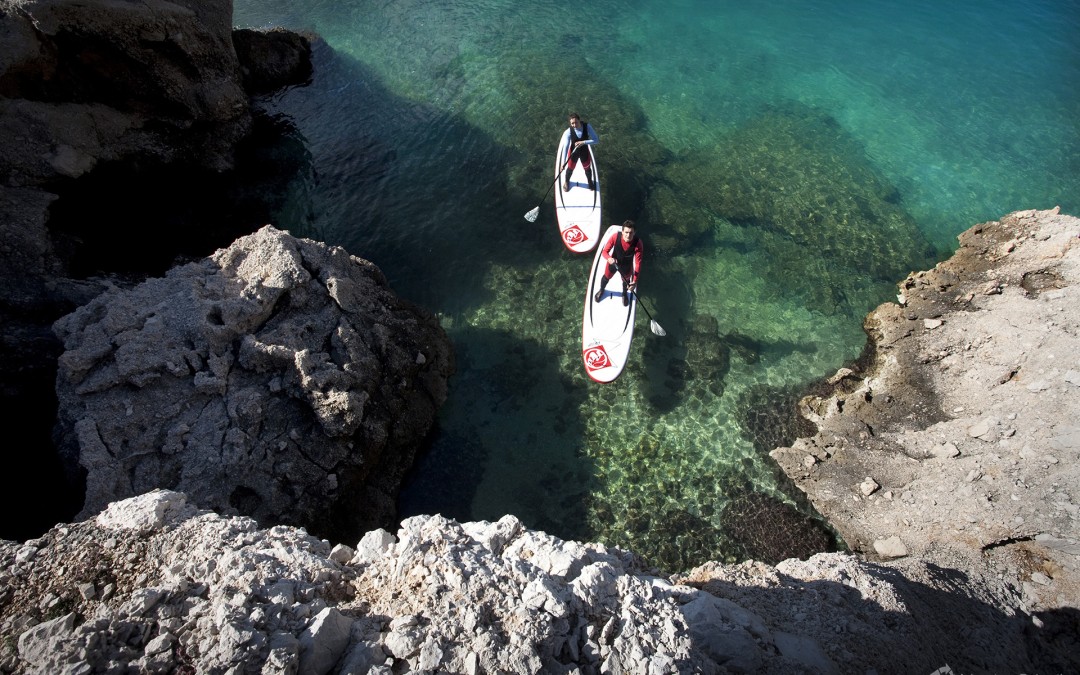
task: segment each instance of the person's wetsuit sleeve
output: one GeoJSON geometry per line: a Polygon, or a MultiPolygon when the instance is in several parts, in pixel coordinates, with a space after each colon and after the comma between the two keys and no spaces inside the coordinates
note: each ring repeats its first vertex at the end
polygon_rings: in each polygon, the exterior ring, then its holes
{"type": "Polygon", "coordinates": [[[618,233],[614,233],[608,240],[605,244],[603,250],[602,256],[605,260],[606,264],[607,259],[611,257],[612,249],[616,241],[617,241],[618,233]]]}
{"type": "Polygon", "coordinates": [[[632,282],[637,284],[640,273],[643,252],[643,246],[640,239],[638,239],[635,249],[634,260],[634,270],[632,282]]]}

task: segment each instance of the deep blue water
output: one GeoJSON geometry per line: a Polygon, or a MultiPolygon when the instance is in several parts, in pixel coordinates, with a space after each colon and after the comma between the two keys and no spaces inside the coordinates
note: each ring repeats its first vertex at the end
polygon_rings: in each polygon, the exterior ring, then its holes
{"type": "Polygon", "coordinates": [[[402,516],[437,512],[461,520],[494,520],[509,512],[555,535],[630,547],[669,570],[712,559],[802,555],[823,544],[809,509],[777,472],[766,452],[804,432],[791,415],[802,388],[857,357],[865,344],[861,320],[875,305],[892,299],[903,276],[948,256],[963,229],[1022,208],[1080,209],[1080,2],[778,2],[738,3],[698,0],[565,3],[495,1],[236,1],[237,26],[280,26],[317,32],[315,79],[266,102],[305,146],[310,170],[295,179],[274,225],[345,248],[380,265],[398,293],[438,313],[457,350],[459,367],[432,446],[401,498],[402,516]],[[580,354],[581,309],[590,256],[573,256],[558,241],[548,188],[556,142],[572,109],[596,127],[606,222],[636,219],[647,248],[640,292],[666,337],[651,335],[642,311],[628,370],[612,385],[595,385],[584,375],[580,354]],[[542,211],[534,224],[522,216],[539,203],[542,211]]]}

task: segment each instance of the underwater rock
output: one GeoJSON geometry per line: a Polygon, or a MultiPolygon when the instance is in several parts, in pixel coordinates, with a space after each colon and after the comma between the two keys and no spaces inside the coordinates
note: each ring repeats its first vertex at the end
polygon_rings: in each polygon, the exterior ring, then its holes
{"type": "MultiPolygon", "coordinates": [[[[932,264],[936,252],[900,203],[898,193],[873,166],[862,147],[832,119],[811,108],[792,104],[785,109],[769,108],[711,147],[691,150],[666,166],[665,179],[680,186],[684,204],[678,208],[697,212],[697,216],[679,215],[679,222],[709,223],[716,218],[746,229],[755,249],[767,251],[771,262],[769,277],[778,286],[795,276],[812,282],[800,284],[806,289],[808,303],[822,311],[836,311],[864,293],[863,287],[874,282],[889,282],[932,264]]],[[[866,305],[854,308],[861,313],[866,305]]]]}
{"type": "Polygon", "coordinates": [[[751,559],[773,564],[789,558],[808,558],[817,553],[837,551],[838,545],[835,537],[822,522],[800,512],[790,505],[782,502],[774,497],[756,492],[746,490],[727,495],[728,499],[720,515],[721,529],[743,548],[738,559],[751,559]]]}

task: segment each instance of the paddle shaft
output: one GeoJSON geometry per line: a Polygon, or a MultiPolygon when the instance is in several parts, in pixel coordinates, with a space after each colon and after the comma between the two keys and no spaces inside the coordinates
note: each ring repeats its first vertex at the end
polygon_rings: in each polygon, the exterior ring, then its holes
{"type": "Polygon", "coordinates": [[[551,184],[540,201],[542,203],[547,197],[551,190],[558,181],[569,160],[569,154],[557,173],[555,179],[551,184]]]}
{"type": "Polygon", "coordinates": [[[646,314],[651,322],[656,325],[656,327],[663,331],[662,327],[654,320],[650,312],[642,300],[639,294],[637,294],[635,289],[634,294],[640,306],[645,310],[646,314]]]}

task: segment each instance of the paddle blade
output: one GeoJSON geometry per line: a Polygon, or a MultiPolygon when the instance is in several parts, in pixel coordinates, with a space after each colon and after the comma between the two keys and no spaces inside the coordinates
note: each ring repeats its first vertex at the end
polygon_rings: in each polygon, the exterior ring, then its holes
{"type": "Polygon", "coordinates": [[[651,320],[650,325],[651,330],[655,335],[662,336],[666,336],[666,332],[655,320],[651,320]]]}
{"type": "Polygon", "coordinates": [[[539,210],[539,206],[532,209],[524,215],[525,219],[530,222],[535,222],[538,216],[539,210]]]}

